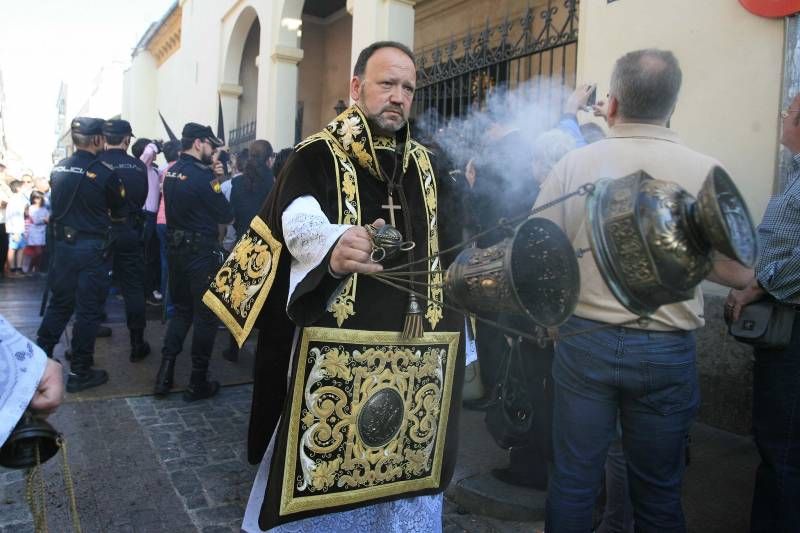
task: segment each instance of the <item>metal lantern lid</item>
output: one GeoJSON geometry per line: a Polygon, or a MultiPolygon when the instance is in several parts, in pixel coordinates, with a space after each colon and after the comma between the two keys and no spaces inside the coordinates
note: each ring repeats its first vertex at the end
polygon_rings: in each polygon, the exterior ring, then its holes
{"type": "Polygon", "coordinates": [[[693,213],[695,224],[704,234],[714,249],[748,267],[752,267],[755,263],[757,252],[757,241],[755,231],[749,211],[744,200],[727,172],[720,167],[712,167],[698,195],[693,213]]]}
{"type": "Polygon", "coordinates": [[[621,178],[599,180],[586,203],[587,229],[592,251],[600,273],[614,295],[626,309],[640,316],[649,316],[663,305],[692,299],[695,288],[712,269],[712,250],[716,250],[749,267],[754,263],[756,254],[755,230],[745,203],[729,176],[722,168],[714,167],[707,177],[696,200],[685,190],[675,183],[654,179],[642,170],[621,178]]]}

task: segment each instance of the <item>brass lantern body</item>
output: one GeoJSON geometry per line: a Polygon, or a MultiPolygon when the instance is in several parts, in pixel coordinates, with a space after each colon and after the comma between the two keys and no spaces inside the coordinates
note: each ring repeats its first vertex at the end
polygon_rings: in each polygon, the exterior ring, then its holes
{"type": "Polygon", "coordinates": [[[513,236],[485,249],[471,248],[462,251],[448,269],[445,278],[445,294],[456,304],[472,312],[499,312],[523,315],[541,326],[550,327],[563,323],[572,313],[576,305],[580,286],[577,260],[571,244],[561,229],[550,220],[539,218],[529,218],[514,230],[513,236]]]}

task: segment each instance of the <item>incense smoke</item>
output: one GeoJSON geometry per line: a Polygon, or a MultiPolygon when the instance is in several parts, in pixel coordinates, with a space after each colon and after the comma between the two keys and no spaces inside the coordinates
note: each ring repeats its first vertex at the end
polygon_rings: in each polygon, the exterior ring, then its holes
{"type": "Polygon", "coordinates": [[[426,141],[445,156],[454,169],[464,170],[469,161],[480,159],[484,167],[489,167],[491,171],[502,174],[517,187],[529,184],[535,187],[534,172],[535,165],[538,179],[543,179],[558,159],[576,145],[569,135],[559,130],[552,131],[557,127],[563,104],[572,92],[572,88],[563,86],[559,81],[537,78],[511,89],[495,88],[483,102],[474,104],[473,110],[464,117],[455,117],[444,121],[432,107],[417,116],[416,125],[422,131],[426,141]],[[524,158],[532,159],[531,154],[537,154],[539,161],[510,161],[493,158],[485,149],[501,136],[515,129],[520,135],[509,136],[520,145],[504,151],[518,154],[524,158]],[[507,174],[510,168],[525,169],[512,175],[507,174]]]}

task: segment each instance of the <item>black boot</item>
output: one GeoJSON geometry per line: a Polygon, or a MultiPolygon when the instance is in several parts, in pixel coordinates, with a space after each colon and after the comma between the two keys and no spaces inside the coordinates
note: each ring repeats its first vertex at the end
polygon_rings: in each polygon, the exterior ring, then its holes
{"type": "Polygon", "coordinates": [[[131,329],[130,332],[131,349],[130,358],[129,358],[131,362],[136,362],[145,358],[151,351],[149,343],[145,342],[143,336],[143,330],[139,329],[135,330],[131,329]]]}
{"type": "Polygon", "coordinates": [[[174,379],[175,356],[170,357],[165,355],[162,359],[161,365],[158,372],[154,389],[154,395],[157,397],[165,397],[170,391],[173,385],[174,379]]]}
{"type": "Polygon", "coordinates": [[[210,381],[207,379],[208,359],[200,357],[192,357],[192,371],[189,385],[183,394],[184,401],[191,402],[212,397],[219,391],[220,385],[218,381],[210,381]]]}
{"type": "MultiPolygon", "coordinates": [[[[72,359],[72,352],[71,348],[66,348],[64,352],[64,357],[66,361],[71,361],[72,359]]],[[[94,362],[93,355],[89,357],[88,362],[89,366],[93,366],[94,362]]]]}
{"type": "Polygon", "coordinates": [[[104,370],[91,368],[92,355],[81,355],[73,354],[70,370],[67,380],[66,388],[67,392],[73,393],[99,386],[107,382],[109,378],[108,373],[104,370]]]}

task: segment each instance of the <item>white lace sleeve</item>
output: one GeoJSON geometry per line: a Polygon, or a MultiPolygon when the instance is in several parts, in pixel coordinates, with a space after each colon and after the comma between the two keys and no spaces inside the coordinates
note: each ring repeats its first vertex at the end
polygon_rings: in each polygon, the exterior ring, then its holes
{"type": "Polygon", "coordinates": [[[27,407],[34,394],[43,374],[47,361],[44,351],[16,330],[0,314],[0,446],[5,441],[27,407]]]}
{"type": "Polygon", "coordinates": [[[352,226],[348,225],[332,224],[322,210],[317,200],[310,196],[303,196],[293,200],[281,215],[284,240],[292,257],[290,277],[289,300],[300,282],[323,261],[328,252],[342,234],[352,226]]]}

